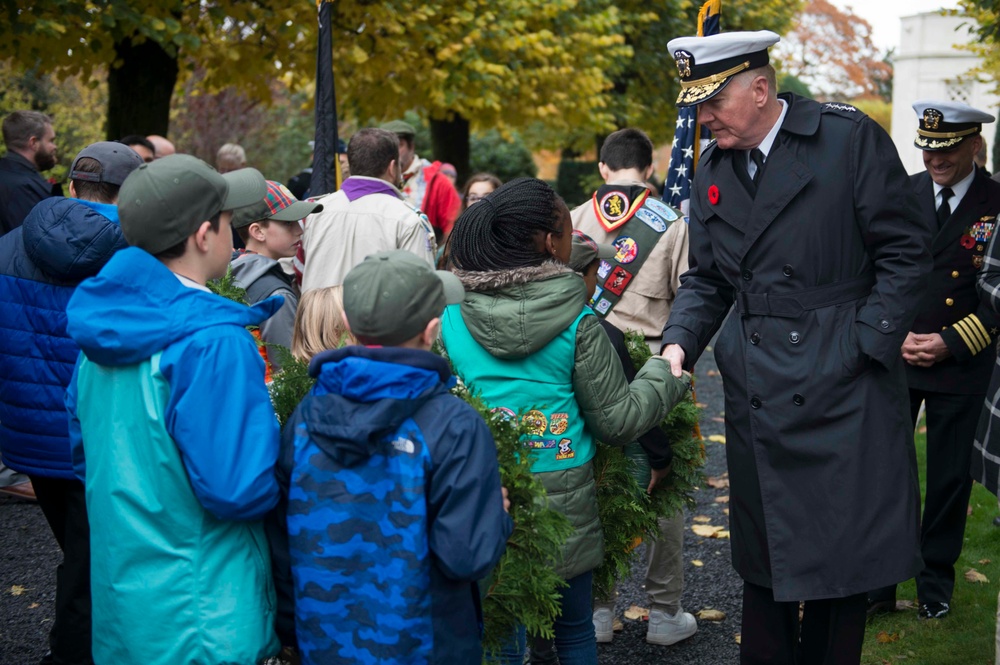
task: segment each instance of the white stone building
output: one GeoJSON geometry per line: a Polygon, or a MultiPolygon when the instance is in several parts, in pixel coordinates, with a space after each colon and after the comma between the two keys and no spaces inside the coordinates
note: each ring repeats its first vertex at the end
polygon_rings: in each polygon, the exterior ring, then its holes
{"type": "MultiPolygon", "coordinates": [[[[959,45],[974,42],[976,37],[970,28],[970,19],[957,16],[944,16],[936,12],[928,12],[902,18],[900,46],[895,56],[893,85],[892,138],[908,173],[915,173],[924,169],[920,150],[913,145],[917,119],[911,105],[917,100],[930,98],[960,101],[995,115],[1000,107],[1000,98],[993,92],[995,84],[981,76],[975,77],[969,73],[979,65],[979,58],[959,45]]],[[[984,125],[983,134],[987,147],[987,166],[993,173],[997,170],[992,163],[992,148],[997,124],[984,125]]]]}

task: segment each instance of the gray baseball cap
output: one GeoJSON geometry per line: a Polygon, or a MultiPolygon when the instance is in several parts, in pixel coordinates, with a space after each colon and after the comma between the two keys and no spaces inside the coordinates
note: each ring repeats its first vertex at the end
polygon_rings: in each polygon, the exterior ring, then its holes
{"type": "Polygon", "coordinates": [[[442,314],[446,305],[460,303],[464,299],[465,291],[459,279],[450,272],[433,270],[426,261],[405,250],[393,250],[370,255],[347,274],[343,286],[343,307],[353,334],[368,343],[394,346],[414,338],[424,330],[428,322],[442,314]]]}
{"type": "Polygon", "coordinates": [[[266,181],[257,169],[247,168],[221,174],[204,162],[190,155],[174,154],[142,165],[130,174],[123,184],[119,193],[119,215],[123,232],[130,245],[139,247],[155,255],[183,241],[197,230],[200,225],[220,212],[248,206],[261,201],[267,193],[266,181]]]}
{"type": "Polygon", "coordinates": [[[106,183],[119,186],[123,183],[129,174],[143,164],[143,160],[136,152],[126,145],[116,142],[102,141],[87,146],[77,154],[70,168],[70,179],[98,183],[106,183]],[[97,173],[77,170],[77,165],[81,158],[89,158],[98,162],[101,166],[101,171],[97,173]]]}

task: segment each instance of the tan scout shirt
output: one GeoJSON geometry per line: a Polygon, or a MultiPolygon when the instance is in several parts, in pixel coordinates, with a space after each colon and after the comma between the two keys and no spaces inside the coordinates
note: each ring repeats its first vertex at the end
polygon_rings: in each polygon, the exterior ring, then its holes
{"type": "MultiPolygon", "coordinates": [[[[637,330],[648,338],[660,338],[680,284],[679,278],[688,268],[688,252],[689,248],[688,225],[681,219],[670,224],[612,311],[606,317],[609,322],[624,331],[637,330]]],[[[620,234],[621,228],[609,233],[601,226],[594,211],[592,199],[571,211],[573,227],[585,233],[601,244],[612,244],[620,234]]],[[[613,185],[645,185],[641,182],[624,181],[607,183],[613,185]]]]}

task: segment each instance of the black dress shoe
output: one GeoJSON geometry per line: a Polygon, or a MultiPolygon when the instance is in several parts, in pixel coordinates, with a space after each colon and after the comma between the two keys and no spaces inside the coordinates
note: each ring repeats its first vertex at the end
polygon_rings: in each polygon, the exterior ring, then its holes
{"type": "Polygon", "coordinates": [[[890,613],[895,611],[896,602],[894,598],[890,600],[868,600],[867,604],[866,615],[868,619],[877,615],[890,613]]]}
{"type": "Polygon", "coordinates": [[[950,611],[950,607],[948,603],[936,602],[930,602],[928,603],[923,603],[919,606],[918,613],[918,619],[940,619],[945,617],[950,611]]]}

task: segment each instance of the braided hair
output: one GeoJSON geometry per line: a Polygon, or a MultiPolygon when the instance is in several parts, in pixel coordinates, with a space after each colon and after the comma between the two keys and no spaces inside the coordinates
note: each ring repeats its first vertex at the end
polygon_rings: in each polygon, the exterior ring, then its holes
{"type": "Polygon", "coordinates": [[[552,233],[558,235],[564,232],[559,220],[567,209],[560,196],[543,180],[524,177],[510,181],[464,211],[456,222],[449,239],[451,260],[455,267],[462,270],[479,272],[540,265],[551,257],[538,244],[539,234],[552,233]]]}

